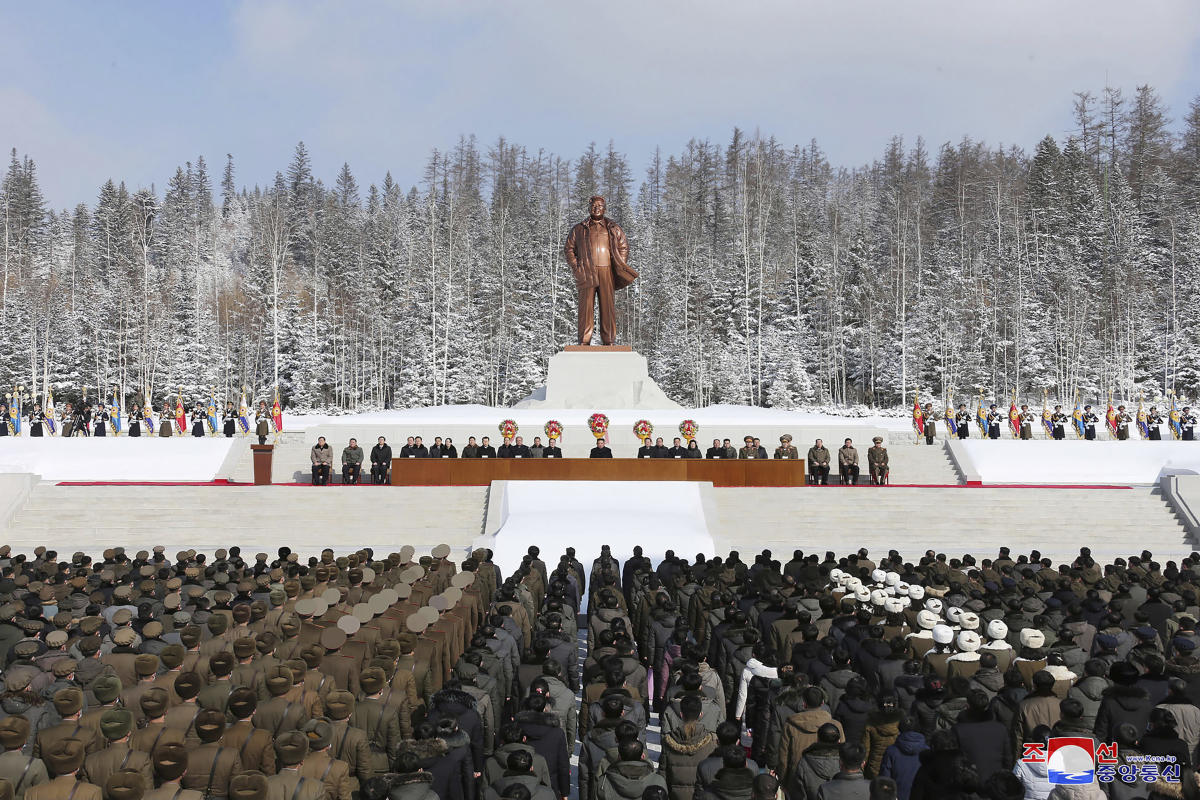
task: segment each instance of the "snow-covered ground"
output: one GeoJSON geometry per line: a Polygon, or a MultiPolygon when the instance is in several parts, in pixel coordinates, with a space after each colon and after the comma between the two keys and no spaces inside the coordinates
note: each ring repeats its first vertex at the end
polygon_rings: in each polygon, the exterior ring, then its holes
{"type": "Polygon", "coordinates": [[[1200,474],[1200,442],[1152,441],[1063,441],[967,440],[964,444],[976,472],[984,483],[1129,485],[1155,483],[1162,474],[1200,474]]]}
{"type": "Polygon", "coordinates": [[[668,549],[691,558],[698,552],[713,555],[715,545],[704,518],[699,483],[652,482],[507,481],[504,485],[503,497],[492,499],[502,503],[503,522],[494,537],[483,537],[478,545],[494,549],[494,560],[507,575],[519,566],[530,545],[540,546],[544,558],[556,558],[568,543],[576,548],[576,556],[588,569],[604,544],[610,545],[614,557],[624,562],[637,544],[657,564],[668,549]]]}

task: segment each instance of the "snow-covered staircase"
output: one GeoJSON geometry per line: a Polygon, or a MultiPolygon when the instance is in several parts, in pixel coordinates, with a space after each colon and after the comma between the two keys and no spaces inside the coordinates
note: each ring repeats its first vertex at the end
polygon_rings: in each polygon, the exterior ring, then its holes
{"type": "MultiPolygon", "coordinates": [[[[306,468],[310,464],[309,451],[312,446],[306,443],[304,432],[283,432],[278,441],[268,438],[268,443],[276,444],[273,456],[273,483],[311,482],[311,471],[306,468]]],[[[251,445],[257,443],[257,438],[252,436],[237,438],[217,477],[237,483],[253,483],[253,466],[251,445]]]]}
{"type": "Polygon", "coordinates": [[[712,489],[715,519],[710,524],[718,552],[736,548],[746,556],[767,547],[786,560],[793,550],[846,552],[863,546],[883,554],[894,548],[915,562],[928,548],[956,556],[966,552],[991,557],[1001,545],[1008,545],[1015,554],[1038,548],[1046,558],[1071,560],[1085,544],[1102,560],[1150,549],[1160,563],[1185,556],[1196,547],[1158,489],[1091,489],[842,487],[832,486],[775,489],[737,488],[712,489]]]}
{"type": "MultiPolygon", "coordinates": [[[[888,447],[890,476],[890,482],[894,484],[910,484],[943,486],[959,484],[963,482],[949,459],[941,440],[936,440],[934,446],[925,445],[923,438],[920,445],[912,443],[911,437],[893,435],[892,444],[888,447]]],[[[860,461],[863,476],[868,476],[865,451],[860,451],[860,461]]],[[[836,475],[831,473],[831,482],[836,481],[836,475]]]]}
{"type": "Polygon", "coordinates": [[[237,543],[252,553],[258,550],[273,553],[281,544],[308,555],[329,546],[342,553],[368,545],[385,554],[409,543],[419,550],[444,542],[463,549],[481,534],[485,512],[487,487],[289,486],[74,486],[43,483],[34,487],[23,507],[13,515],[0,540],[22,553],[42,544],[66,553],[81,550],[93,553],[118,544],[133,552],[163,543],[171,553],[186,547],[208,552],[237,543]]]}

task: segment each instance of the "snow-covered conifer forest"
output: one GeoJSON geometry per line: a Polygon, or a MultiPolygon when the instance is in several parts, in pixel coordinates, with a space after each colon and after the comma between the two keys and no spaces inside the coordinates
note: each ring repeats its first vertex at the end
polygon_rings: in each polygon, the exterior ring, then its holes
{"type": "MultiPolygon", "coordinates": [[[[451,403],[511,404],[541,383],[548,358],[574,340],[576,292],[561,249],[570,224],[584,217],[590,194],[607,195],[610,215],[625,227],[640,281],[619,295],[620,340],[648,357],[653,377],[686,407],[717,402],[778,406],[911,403],[914,389],[926,397],[1023,396],[1097,400],[1200,391],[1200,99],[1173,117],[1151,87],[1075,95],[1071,132],[1003,148],[974,139],[937,144],[893,138],[870,165],[830,165],[817,142],[794,144],[735,129],[724,142],[695,140],[636,165],[610,143],[575,154],[549,154],[532,143],[465,139],[428,155],[420,183],[403,187],[389,176],[356,176],[348,163],[328,182],[317,178],[309,152],[299,143],[269,185],[242,187],[233,156],[217,166],[190,160],[156,187],[129,187],[115,174],[86,206],[50,209],[39,191],[34,154],[13,153],[0,196],[3,215],[0,383],[77,399],[83,387],[122,387],[128,400],[148,389],[157,403],[182,388],[185,400],[236,395],[243,384],[262,398],[277,384],[292,409],[357,409],[451,403]]],[[[395,153],[401,164],[421,154],[395,153]]]]}

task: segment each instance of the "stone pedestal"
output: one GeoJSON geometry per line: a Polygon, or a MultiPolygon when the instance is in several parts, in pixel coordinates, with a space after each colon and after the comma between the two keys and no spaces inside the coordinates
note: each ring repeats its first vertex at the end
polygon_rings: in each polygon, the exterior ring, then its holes
{"type": "Polygon", "coordinates": [[[515,404],[515,408],[539,408],[605,410],[629,409],[664,410],[681,408],[649,377],[646,359],[626,346],[572,346],[550,358],[546,385],[515,404]]]}

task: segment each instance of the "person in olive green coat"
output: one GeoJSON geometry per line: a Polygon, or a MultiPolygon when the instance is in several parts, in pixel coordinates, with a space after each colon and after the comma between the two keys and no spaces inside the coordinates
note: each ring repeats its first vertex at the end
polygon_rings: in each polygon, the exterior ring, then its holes
{"type": "Polygon", "coordinates": [[[876,436],[873,440],[873,446],[867,450],[867,458],[873,485],[883,485],[887,478],[889,459],[887,449],[882,445],[883,437],[876,436]]]}

